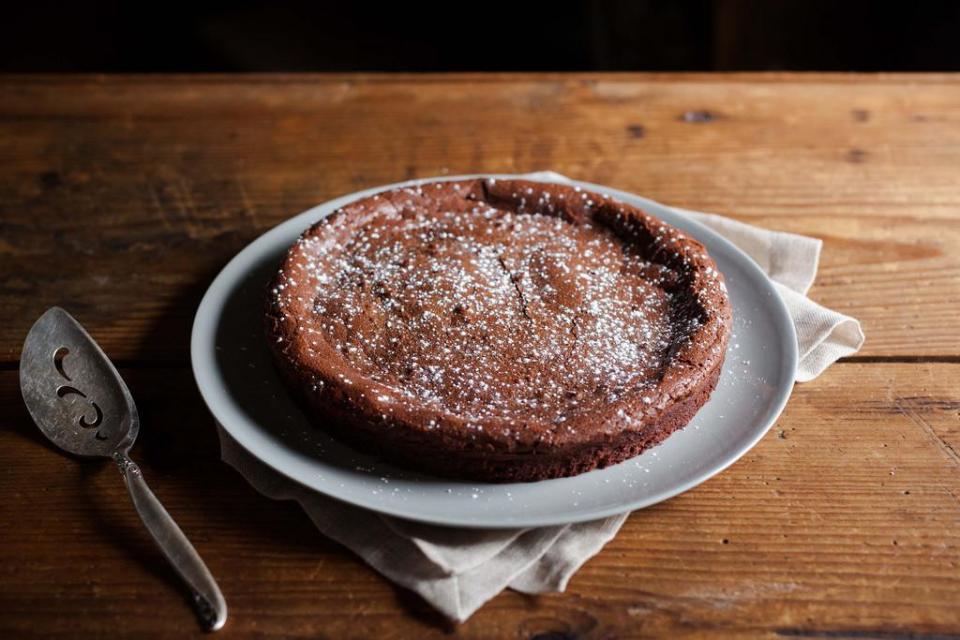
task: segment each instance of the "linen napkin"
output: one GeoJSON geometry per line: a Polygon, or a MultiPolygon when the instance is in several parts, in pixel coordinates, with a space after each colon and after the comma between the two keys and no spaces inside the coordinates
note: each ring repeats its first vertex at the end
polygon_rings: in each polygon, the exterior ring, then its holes
{"type": "MultiPolygon", "coordinates": [[[[529,594],[564,590],[574,572],[616,535],[629,513],[584,523],[527,529],[499,530],[458,529],[415,523],[361,509],[311,491],[271,470],[250,455],[220,427],[221,458],[242,474],[257,491],[271,498],[297,500],[321,533],[350,549],[386,578],[414,591],[451,620],[462,622],[506,587],[529,594]]],[[[750,255],[769,276],[786,303],[796,327],[800,356],[796,379],[801,382],[811,380],[839,358],[857,352],[865,339],[857,320],[823,307],[805,296],[816,275],[822,244],[821,240],[788,233],[770,231],[711,214],[682,211],[718,232],[750,255]]],[[[568,178],[552,172],[540,172],[523,176],[541,181],[568,182],[568,178]]]]}

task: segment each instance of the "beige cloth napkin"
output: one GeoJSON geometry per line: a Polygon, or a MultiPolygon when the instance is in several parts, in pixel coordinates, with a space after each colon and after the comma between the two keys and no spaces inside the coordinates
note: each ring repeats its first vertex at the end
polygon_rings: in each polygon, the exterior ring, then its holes
{"type": "MultiPolygon", "coordinates": [[[[222,459],[240,472],[260,492],[273,499],[289,499],[299,502],[321,533],[352,550],[382,575],[416,592],[451,620],[463,621],[506,587],[525,593],[561,592],[577,569],[615,536],[628,514],[585,523],[528,529],[500,530],[455,529],[410,522],[364,510],[311,491],[283,477],[258,462],[220,429],[222,459]]],[[[839,358],[857,352],[865,339],[857,320],[825,308],[805,296],[816,274],[822,242],[814,238],[765,230],[711,214],[682,211],[728,238],[751,256],[772,279],[788,307],[796,327],[800,352],[797,381],[810,381],[839,358]]],[[[548,171],[527,176],[544,181],[565,182],[567,178],[548,171]]]]}

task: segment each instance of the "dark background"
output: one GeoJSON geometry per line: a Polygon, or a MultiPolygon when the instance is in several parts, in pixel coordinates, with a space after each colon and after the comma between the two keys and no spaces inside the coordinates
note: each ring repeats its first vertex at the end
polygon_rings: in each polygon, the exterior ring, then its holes
{"type": "Polygon", "coordinates": [[[465,2],[427,3],[403,2],[270,2],[262,0],[144,3],[135,0],[65,3],[48,0],[18,1],[0,11],[0,71],[192,72],[197,71],[335,71],[752,70],[960,70],[960,2],[922,0],[888,2],[852,0],[663,0],[547,2],[465,2]]]}

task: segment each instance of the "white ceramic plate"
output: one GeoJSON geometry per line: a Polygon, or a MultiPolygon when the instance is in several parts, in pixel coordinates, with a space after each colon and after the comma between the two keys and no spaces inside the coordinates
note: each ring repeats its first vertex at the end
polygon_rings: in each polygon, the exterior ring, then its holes
{"type": "Polygon", "coordinates": [[[194,322],[191,345],[192,365],[199,390],[215,418],[241,446],[274,470],[310,488],[346,502],[383,513],[424,522],[461,527],[527,527],[586,521],[652,505],[695,487],[737,460],[759,441],[779,415],[792,390],[798,354],[794,329],[785,307],[768,278],[750,258],[718,234],[671,209],[635,195],[588,183],[574,182],[584,188],[608,194],[635,205],[690,233],[705,245],[724,273],[734,308],[735,327],[718,387],[709,401],[686,428],[670,436],[663,444],[619,465],[573,477],[532,483],[492,484],[450,481],[401,470],[354,451],[310,425],[285,392],[273,369],[262,333],[262,313],[265,288],[286,249],[308,226],[348,202],[390,188],[435,180],[425,179],[361,191],[312,208],[269,231],[241,251],[218,275],[202,300],[194,322]]]}

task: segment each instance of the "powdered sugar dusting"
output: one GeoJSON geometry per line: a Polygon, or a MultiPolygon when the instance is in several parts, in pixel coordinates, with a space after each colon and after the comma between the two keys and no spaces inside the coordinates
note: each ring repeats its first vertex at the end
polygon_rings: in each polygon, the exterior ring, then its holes
{"type": "MultiPolygon", "coordinates": [[[[279,310],[308,304],[314,315],[300,323],[299,341],[318,353],[321,342],[334,348],[360,375],[385,385],[375,400],[384,405],[407,398],[457,414],[482,431],[482,420],[493,417],[563,423],[574,415],[615,402],[623,396],[653,386],[664,362],[697,326],[698,319],[678,316],[671,291],[679,275],[662,265],[648,261],[604,227],[570,223],[553,216],[516,213],[479,202],[464,207],[405,207],[402,201],[385,204],[334,243],[324,234],[301,238],[296,257],[273,293],[279,310]],[[293,291],[303,292],[305,283],[312,299],[295,298],[293,291]]],[[[531,208],[552,207],[542,199],[531,208]]]]}

